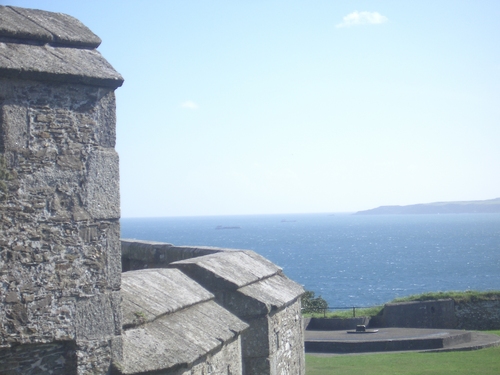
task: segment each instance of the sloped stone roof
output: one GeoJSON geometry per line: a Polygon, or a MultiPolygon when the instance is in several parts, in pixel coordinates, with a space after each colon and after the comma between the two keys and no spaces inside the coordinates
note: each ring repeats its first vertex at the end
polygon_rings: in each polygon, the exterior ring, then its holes
{"type": "Polygon", "coordinates": [[[122,283],[124,330],[122,334],[123,348],[123,360],[118,366],[122,374],[145,373],[184,366],[188,367],[204,356],[215,351],[224,344],[235,339],[248,325],[213,301],[213,295],[177,269],[147,269],[127,272],[122,275],[122,283]]]}
{"type": "Polygon", "coordinates": [[[97,36],[78,20],[65,14],[7,6],[0,6],[0,77],[87,84],[105,87],[117,88],[122,85],[123,79],[101,55],[96,49],[102,41],[97,36]]]}
{"type": "Polygon", "coordinates": [[[221,291],[223,296],[223,305],[239,316],[266,314],[273,310],[281,308],[293,302],[304,293],[303,287],[282,274],[282,269],[265,258],[250,250],[243,251],[221,252],[172,263],[168,266],[180,269],[190,277],[214,293],[221,291]],[[238,292],[230,295],[226,291],[238,292]]]}

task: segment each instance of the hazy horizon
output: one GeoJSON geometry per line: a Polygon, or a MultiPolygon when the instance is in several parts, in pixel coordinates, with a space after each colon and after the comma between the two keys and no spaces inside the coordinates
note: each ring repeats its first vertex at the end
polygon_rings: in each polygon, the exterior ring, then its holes
{"type": "MultiPolygon", "coordinates": [[[[202,215],[184,215],[162,216],[150,216],[126,217],[122,216],[121,218],[128,219],[155,219],[159,218],[202,217],[227,216],[263,216],[270,215],[277,216],[281,215],[285,216],[300,215],[345,215],[354,214],[360,211],[370,210],[376,208],[383,206],[377,206],[355,211],[346,211],[332,212],[328,211],[310,212],[300,212],[272,213],[274,212],[264,213],[240,214],[230,214],[226,215],[222,214],[202,215]]],[[[411,205],[443,203],[466,202],[479,202],[500,199],[500,198],[493,198],[484,200],[470,201],[451,201],[429,202],[423,202],[411,204],[408,205],[411,205]]],[[[406,205],[384,205],[387,206],[408,206],[406,205]]]]}
{"type": "Polygon", "coordinates": [[[381,1],[270,1],[266,2],[190,1],[177,2],[116,0],[76,2],[63,0],[12,0],[0,4],[41,9],[69,14],[81,21],[103,40],[98,50],[126,80],[117,91],[117,150],[120,156],[121,209],[123,218],[240,215],[305,212],[350,213],[386,205],[406,205],[432,202],[484,200],[499,196],[500,134],[500,41],[500,2],[432,1],[407,2],[381,1]]]}

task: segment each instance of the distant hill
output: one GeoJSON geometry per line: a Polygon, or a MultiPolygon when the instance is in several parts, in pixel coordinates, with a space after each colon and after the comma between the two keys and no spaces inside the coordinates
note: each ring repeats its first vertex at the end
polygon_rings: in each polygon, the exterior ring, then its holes
{"type": "Polygon", "coordinates": [[[496,199],[477,201],[438,202],[434,203],[409,205],[405,206],[382,206],[373,209],[355,212],[358,215],[373,215],[396,214],[450,214],[473,213],[500,213],[500,198],[496,198],[496,199]]]}

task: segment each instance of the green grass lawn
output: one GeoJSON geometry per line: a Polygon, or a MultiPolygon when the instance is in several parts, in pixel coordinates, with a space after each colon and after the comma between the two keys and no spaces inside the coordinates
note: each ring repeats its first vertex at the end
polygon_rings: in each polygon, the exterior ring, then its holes
{"type": "MultiPolygon", "coordinates": [[[[377,354],[330,356],[332,357],[306,355],[306,375],[415,375],[419,374],[438,375],[446,375],[450,374],[457,375],[500,375],[500,347],[495,347],[472,351],[468,351],[433,353],[399,353],[377,354]]],[[[500,335],[500,331],[489,331],[493,333],[500,335]]]]}

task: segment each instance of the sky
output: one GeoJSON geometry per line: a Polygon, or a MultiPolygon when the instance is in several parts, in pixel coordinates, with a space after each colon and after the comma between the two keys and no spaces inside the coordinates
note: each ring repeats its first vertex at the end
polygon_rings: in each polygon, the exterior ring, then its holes
{"type": "Polygon", "coordinates": [[[383,206],[463,200],[482,200],[500,197],[500,2],[496,0],[388,1],[308,1],[244,0],[223,1],[11,0],[0,4],[62,12],[78,18],[103,40],[98,50],[126,80],[117,91],[117,150],[120,156],[121,217],[145,217],[352,212],[383,206]]]}

